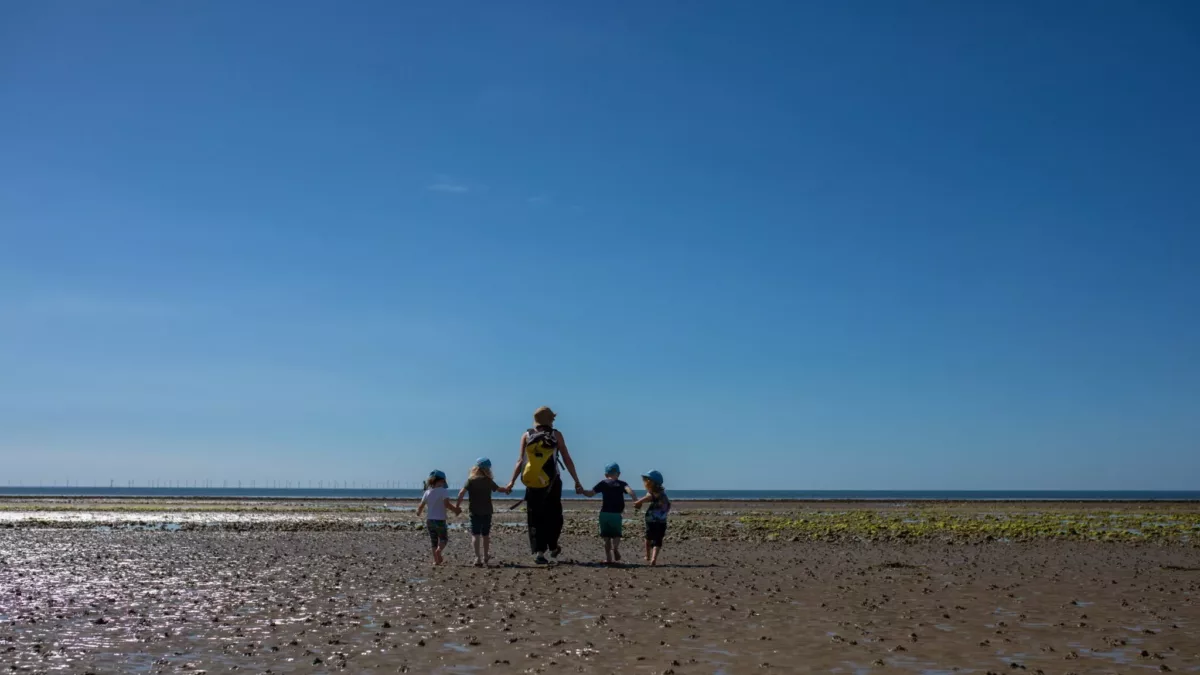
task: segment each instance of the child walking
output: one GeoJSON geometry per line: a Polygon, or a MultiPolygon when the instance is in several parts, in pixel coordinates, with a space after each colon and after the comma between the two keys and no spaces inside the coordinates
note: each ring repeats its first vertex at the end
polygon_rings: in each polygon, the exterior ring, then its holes
{"type": "Polygon", "coordinates": [[[582,493],[589,498],[601,493],[603,501],[599,517],[599,533],[604,542],[606,563],[611,564],[622,561],[619,547],[623,533],[623,525],[624,495],[627,493],[636,500],[636,495],[626,482],[619,480],[620,468],[617,463],[611,463],[604,468],[605,479],[597,483],[595,487],[582,493]]]}
{"type": "Polygon", "coordinates": [[[468,479],[458,494],[455,507],[460,509],[464,496],[469,496],[469,506],[472,540],[475,556],[474,567],[482,567],[490,563],[490,535],[493,513],[491,492],[511,492],[511,490],[499,486],[494,482],[490,459],[483,457],[477,459],[469,474],[468,479]]]}
{"type": "Polygon", "coordinates": [[[444,472],[435,469],[424,482],[425,490],[417,510],[417,517],[421,516],[423,511],[428,510],[426,524],[433,549],[434,565],[441,565],[444,561],[442,554],[448,543],[447,510],[452,510],[457,514],[461,514],[461,509],[452,504],[448,496],[446,477],[444,472]]]}
{"type": "Polygon", "coordinates": [[[645,516],[645,541],[646,551],[645,556],[650,565],[657,565],[658,554],[662,546],[667,526],[667,515],[670,509],[670,502],[663,487],[663,476],[658,470],[652,470],[642,475],[646,495],[634,502],[635,509],[639,509],[643,503],[649,503],[645,516]]]}

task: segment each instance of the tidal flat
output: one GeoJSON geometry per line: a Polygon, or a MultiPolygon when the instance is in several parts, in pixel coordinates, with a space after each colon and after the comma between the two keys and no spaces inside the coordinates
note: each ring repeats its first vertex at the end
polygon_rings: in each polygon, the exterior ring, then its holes
{"type": "Polygon", "coordinates": [[[536,567],[527,551],[522,511],[497,500],[493,567],[474,569],[465,517],[453,519],[448,565],[432,567],[425,533],[410,501],[21,499],[0,501],[0,670],[37,673],[608,672],[660,673],[828,672],[845,673],[1080,673],[1200,672],[1200,505],[1191,503],[851,502],[680,502],[675,505],[659,568],[644,565],[639,515],[628,510],[623,565],[606,567],[596,530],[597,501],[567,502],[565,548],[558,566],[536,567]]]}

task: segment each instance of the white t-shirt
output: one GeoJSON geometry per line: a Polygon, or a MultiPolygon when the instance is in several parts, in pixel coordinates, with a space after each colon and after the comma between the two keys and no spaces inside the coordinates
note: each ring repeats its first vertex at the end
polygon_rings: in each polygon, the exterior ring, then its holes
{"type": "Polygon", "coordinates": [[[426,504],[426,520],[439,520],[443,521],[447,519],[447,513],[445,501],[448,497],[448,491],[446,487],[434,487],[426,490],[422,498],[422,503],[426,504]]]}

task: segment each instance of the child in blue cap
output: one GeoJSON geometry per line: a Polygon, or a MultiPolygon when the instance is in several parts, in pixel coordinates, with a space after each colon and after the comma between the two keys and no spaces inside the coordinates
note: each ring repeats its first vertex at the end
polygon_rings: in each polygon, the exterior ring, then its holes
{"type": "Polygon", "coordinates": [[[492,492],[512,492],[496,484],[493,478],[490,458],[482,457],[477,459],[470,472],[466,482],[458,494],[455,506],[460,507],[465,495],[469,497],[469,506],[472,540],[475,556],[474,567],[485,567],[490,561],[490,535],[493,513],[492,492]]]}
{"type": "Polygon", "coordinates": [[[457,514],[461,514],[461,509],[451,503],[447,490],[446,474],[440,470],[435,469],[429,475],[425,482],[425,490],[417,510],[417,517],[421,516],[423,511],[428,510],[426,525],[433,549],[434,565],[441,565],[444,561],[442,554],[448,543],[447,510],[453,511],[457,514]]]}
{"type": "Polygon", "coordinates": [[[646,495],[634,502],[635,509],[640,509],[642,504],[649,503],[645,516],[645,531],[646,561],[651,565],[656,565],[659,552],[663,544],[667,525],[667,515],[670,510],[670,502],[663,487],[663,476],[658,470],[652,470],[642,475],[646,495]]]}
{"type": "Polygon", "coordinates": [[[607,564],[621,561],[619,546],[623,532],[622,516],[624,508],[624,496],[627,492],[632,497],[636,498],[634,491],[625,482],[620,480],[620,466],[616,463],[611,463],[604,468],[605,478],[592,489],[582,492],[588,497],[592,497],[599,493],[603,498],[602,508],[599,517],[599,533],[604,542],[607,564]]]}

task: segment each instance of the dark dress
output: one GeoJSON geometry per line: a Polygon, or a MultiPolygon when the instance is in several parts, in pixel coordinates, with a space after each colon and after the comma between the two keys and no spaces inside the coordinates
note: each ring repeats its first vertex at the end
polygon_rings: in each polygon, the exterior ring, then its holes
{"type": "MultiPolygon", "coordinates": [[[[562,501],[562,481],[556,457],[544,465],[543,470],[551,477],[549,486],[542,488],[526,487],[525,492],[528,534],[532,553],[540,554],[559,549],[559,540],[564,524],[562,501]]],[[[551,427],[539,426],[534,429],[541,432],[550,431],[551,427]]]]}

